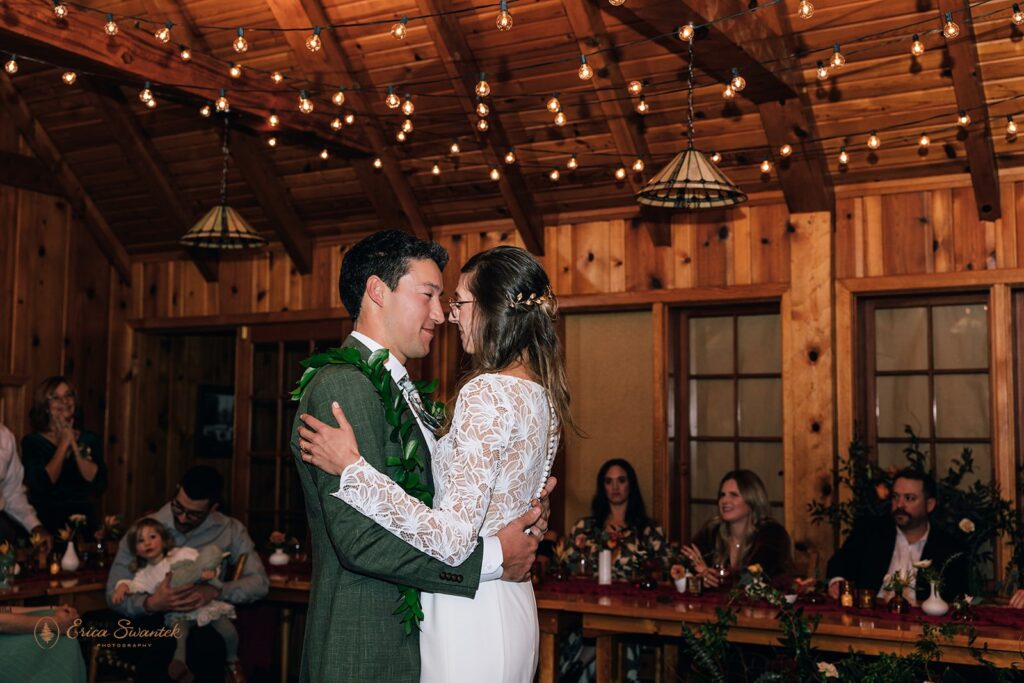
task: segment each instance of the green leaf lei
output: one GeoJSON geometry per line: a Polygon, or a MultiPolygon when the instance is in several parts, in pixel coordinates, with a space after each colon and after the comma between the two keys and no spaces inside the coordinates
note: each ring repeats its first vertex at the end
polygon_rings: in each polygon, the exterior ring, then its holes
{"type": "MultiPolygon", "coordinates": [[[[390,441],[401,444],[401,456],[387,456],[386,466],[398,469],[392,476],[405,492],[428,506],[432,506],[433,494],[421,476],[426,464],[418,453],[419,442],[413,435],[417,426],[415,417],[405,401],[401,391],[393,387],[391,374],[385,365],[389,357],[388,349],[378,349],[365,362],[356,348],[347,347],[330,349],[313,355],[301,362],[304,371],[291,395],[292,400],[299,401],[314,375],[323,367],[333,364],[346,364],[356,367],[371,383],[378,393],[385,411],[385,420],[391,428],[390,441]]],[[[420,591],[413,587],[399,586],[399,604],[393,613],[400,616],[406,635],[411,635],[423,619],[420,591]]],[[[444,404],[428,398],[437,387],[437,380],[430,382],[417,381],[413,382],[423,401],[424,406],[435,418],[444,419],[444,404]]]]}

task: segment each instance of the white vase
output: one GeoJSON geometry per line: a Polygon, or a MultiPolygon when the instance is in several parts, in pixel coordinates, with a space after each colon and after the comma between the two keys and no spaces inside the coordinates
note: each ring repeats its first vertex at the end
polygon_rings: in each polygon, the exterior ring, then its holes
{"type": "Polygon", "coordinates": [[[938,586],[938,582],[932,581],[930,585],[931,589],[930,597],[921,604],[922,611],[931,616],[941,616],[945,614],[949,611],[949,604],[943,600],[939,592],[938,586]]]}
{"type": "Polygon", "coordinates": [[[74,541],[68,543],[60,564],[62,569],[67,572],[75,572],[80,566],[80,562],[75,548],[74,541]]]}
{"type": "Polygon", "coordinates": [[[276,566],[283,566],[288,564],[290,560],[289,556],[282,548],[277,548],[268,559],[269,564],[276,566]]]}

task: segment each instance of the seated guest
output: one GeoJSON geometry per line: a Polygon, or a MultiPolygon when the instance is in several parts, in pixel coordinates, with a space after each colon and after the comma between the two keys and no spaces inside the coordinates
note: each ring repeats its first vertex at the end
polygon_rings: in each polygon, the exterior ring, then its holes
{"type": "MultiPolygon", "coordinates": [[[[48,554],[52,547],[52,536],[41,523],[35,510],[29,502],[23,484],[24,471],[21,460],[18,456],[14,436],[6,426],[0,423],[0,510],[23,527],[31,535],[36,535],[44,552],[48,554]]],[[[14,535],[8,532],[8,526],[6,518],[0,520],[0,538],[9,538],[14,535]]]]}
{"type": "MultiPolygon", "coordinates": [[[[948,601],[968,591],[968,560],[965,545],[929,522],[929,516],[936,508],[936,483],[930,476],[916,469],[908,468],[896,473],[891,494],[891,517],[865,520],[857,525],[839,550],[828,562],[829,594],[838,598],[840,580],[851,580],[856,587],[878,591],[878,597],[884,597],[883,578],[895,571],[910,572],[915,562],[931,560],[933,569],[940,570],[944,567],[942,595],[948,601]]],[[[929,585],[918,580],[915,591],[918,603],[928,598],[929,585]]]]}
{"type": "Polygon", "coordinates": [[[104,462],[100,438],[94,433],[76,428],[76,393],[72,384],[64,377],[56,376],[44,380],[36,389],[30,411],[30,422],[34,432],[22,439],[22,453],[30,501],[38,513],[43,525],[51,532],[55,532],[66,524],[71,514],[85,514],[89,530],[97,528],[96,501],[106,486],[107,470],[104,462]]]}
{"type": "Polygon", "coordinates": [[[720,483],[718,497],[719,512],[697,534],[692,545],[683,547],[682,551],[691,562],[695,573],[703,578],[705,584],[716,588],[720,583],[719,573],[708,564],[727,568],[733,575],[737,575],[750,565],[759,564],[770,580],[788,576],[792,571],[792,542],[784,527],[772,519],[768,496],[763,483],[755,472],[740,469],[726,473],[720,483]]]}
{"type": "Polygon", "coordinates": [[[77,639],[65,637],[69,628],[79,619],[78,611],[67,605],[56,607],[5,607],[0,613],[0,660],[3,664],[4,681],[60,681],[70,683],[84,683],[87,679],[86,665],[77,639]],[[41,647],[37,639],[36,628],[44,618],[56,640],[51,647],[41,647]]]}
{"type": "MultiPolygon", "coordinates": [[[[218,512],[224,481],[217,471],[207,466],[195,466],[185,473],[171,501],[149,516],[164,526],[174,547],[200,549],[204,546],[215,545],[229,554],[229,563],[237,563],[242,555],[247,556],[241,574],[237,579],[220,582],[202,582],[173,589],[167,580],[160,583],[152,593],[130,593],[115,600],[118,584],[133,578],[137,550],[128,536],[122,539],[106,585],[107,605],[123,616],[136,618],[157,615],[156,627],[162,626],[166,612],[186,613],[197,610],[216,600],[234,605],[253,602],[265,596],[269,589],[269,580],[253,542],[241,522],[218,512]]],[[[188,638],[188,667],[173,667],[183,680],[200,671],[196,667],[209,657],[210,648],[196,642],[216,637],[218,641],[213,647],[220,656],[218,667],[223,673],[225,649],[216,633],[211,636],[210,629],[194,629],[188,638]]],[[[143,681],[151,676],[163,677],[172,663],[175,645],[172,641],[168,647],[158,648],[137,664],[148,672],[143,681]]],[[[232,681],[242,680],[240,669],[233,667],[228,672],[232,681]]]]}

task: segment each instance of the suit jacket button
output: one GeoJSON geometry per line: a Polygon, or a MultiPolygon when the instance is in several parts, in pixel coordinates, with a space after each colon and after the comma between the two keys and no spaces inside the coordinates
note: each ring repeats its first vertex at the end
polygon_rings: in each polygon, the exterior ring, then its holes
{"type": "Polygon", "coordinates": [[[439,578],[443,580],[446,579],[446,572],[440,572],[439,577],[439,578]]]}
{"type": "Polygon", "coordinates": [[[456,580],[458,583],[462,583],[463,581],[463,577],[462,575],[458,575],[457,577],[456,575],[456,580]]]}

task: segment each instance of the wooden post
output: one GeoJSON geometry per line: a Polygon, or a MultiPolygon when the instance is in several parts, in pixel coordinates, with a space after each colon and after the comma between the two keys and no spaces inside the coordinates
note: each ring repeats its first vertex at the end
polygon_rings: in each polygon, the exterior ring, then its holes
{"type": "MultiPolygon", "coordinates": [[[[1009,286],[1000,284],[992,286],[989,307],[989,318],[991,369],[990,373],[992,422],[992,461],[994,465],[994,475],[1004,498],[1014,501],[1017,483],[1015,444],[1016,444],[1014,405],[1013,312],[1013,296],[1009,286]]],[[[1009,538],[1003,537],[996,546],[996,578],[1001,581],[1005,579],[1005,571],[1013,549],[1009,538]]]]}

